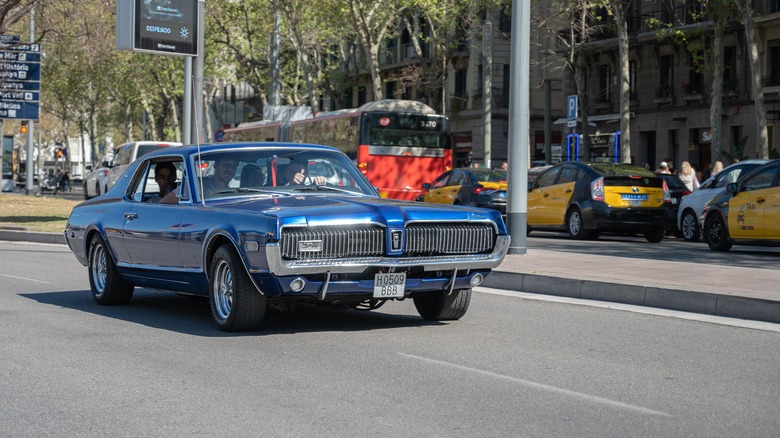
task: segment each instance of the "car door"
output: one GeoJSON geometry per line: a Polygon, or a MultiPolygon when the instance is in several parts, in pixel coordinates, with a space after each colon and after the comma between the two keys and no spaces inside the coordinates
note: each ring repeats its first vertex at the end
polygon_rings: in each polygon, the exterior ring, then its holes
{"type": "MultiPolygon", "coordinates": [[[[767,239],[767,232],[765,220],[777,221],[777,217],[767,216],[767,208],[776,196],[774,192],[780,168],[780,164],[772,166],[766,166],[757,170],[753,174],[746,176],[746,180],[740,185],[740,191],[729,200],[728,219],[729,233],[732,238],[739,239],[767,239]]],[[[773,206],[768,211],[776,211],[773,206]]],[[[774,224],[769,226],[774,229],[774,224]]]]}
{"type": "Polygon", "coordinates": [[[577,179],[578,169],[572,165],[564,165],[561,169],[560,173],[555,184],[549,188],[549,195],[546,208],[550,225],[557,226],[562,226],[565,222],[565,218],[567,209],[572,200],[572,197],[575,192],[575,186],[577,179]]]}
{"type": "MultiPolygon", "coordinates": [[[[129,208],[125,213],[124,240],[131,264],[138,268],[161,269],[170,269],[181,268],[183,264],[180,247],[181,223],[189,204],[186,200],[176,204],[167,204],[151,202],[159,187],[155,181],[154,170],[154,162],[147,160],[138,167],[131,184],[129,208]]],[[[186,175],[182,175],[184,166],[182,161],[180,157],[174,164],[177,168],[177,181],[182,181],[186,175]]]]}
{"type": "Polygon", "coordinates": [[[540,175],[535,181],[528,195],[527,202],[527,221],[529,226],[548,226],[551,222],[548,200],[554,187],[555,182],[560,172],[561,167],[553,167],[540,175]]]}
{"type": "Polygon", "coordinates": [[[441,175],[432,183],[430,188],[424,198],[424,202],[439,203],[452,203],[448,199],[448,192],[450,191],[450,187],[448,187],[448,182],[454,171],[449,171],[441,175]]]}

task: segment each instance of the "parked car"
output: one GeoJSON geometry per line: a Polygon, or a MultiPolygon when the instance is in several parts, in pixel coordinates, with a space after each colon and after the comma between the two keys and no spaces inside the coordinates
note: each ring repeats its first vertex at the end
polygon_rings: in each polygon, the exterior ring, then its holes
{"type": "Polygon", "coordinates": [[[772,160],[748,173],[737,182],[728,183],[725,190],[716,196],[704,206],[701,222],[704,240],[713,251],[729,251],[734,244],[776,246],[780,246],[780,184],[780,160],[772,160]]]}
{"type": "Polygon", "coordinates": [[[647,169],[627,164],[595,162],[564,162],[552,166],[536,178],[529,190],[527,204],[527,220],[529,232],[535,229],[561,231],[567,231],[573,239],[597,238],[602,232],[619,232],[642,233],[649,242],[660,242],[674,223],[669,211],[671,207],[671,194],[664,180],[647,169]]]}
{"type": "MultiPolygon", "coordinates": [[[[683,198],[691,194],[684,182],[677,175],[671,174],[657,174],[666,182],[671,198],[671,207],[667,211],[668,216],[667,220],[672,223],[676,223],[679,206],[683,198]]],[[[677,227],[672,227],[669,231],[673,232],[678,237],[682,237],[682,235],[677,229],[677,227]]]]}
{"type": "Polygon", "coordinates": [[[683,198],[679,206],[676,223],[682,237],[687,241],[699,241],[701,235],[700,218],[705,204],[725,190],[728,183],[737,182],[740,178],[759,166],[765,163],[769,160],[753,159],[738,162],[730,165],[717,174],[704,181],[697,190],[683,198]]]}
{"type": "Polygon", "coordinates": [[[100,195],[108,190],[108,177],[107,177],[111,167],[111,162],[113,158],[113,154],[108,154],[103,156],[91,172],[89,172],[83,182],[84,192],[84,198],[87,200],[100,195]]]}
{"type": "Polygon", "coordinates": [[[425,183],[422,187],[426,192],[423,196],[423,202],[459,205],[465,205],[498,210],[502,215],[506,215],[507,200],[506,196],[507,186],[507,174],[505,170],[484,168],[457,168],[445,172],[435,179],[433,183],[425,183]]]}
{"type": "Polygon", "coordinates": [[[114,149],[113,158],[110,169],[107,176],[106,188],[109,189],[114,185],[130,164],[143,155],[162,148],[181,145],[181,143],[171,142],[139,141],[122,144],[114,149]]]}
{"type": "Polygon", "coordinates": [[[266,142],[173,147],[151,153],[129,165],[126,175],[104,195],[74,207],[64,231],[67,242],[79,262],[88,267],[88,276],[93,297],[100,304],[123,304],[130,300],[137,285],[209,298],[213,320],[222,331],[250,330],[262,322],[267,306],[299,302],[373,310],[392,300],[412,299],[419,314],[426,320],[455,320],[463,316],[469,307],[471,290],[502,262],[511,241],[499,212],[477,208],[383,199],[346,155],[332,147],[286,143],[266,142]],[[342,178],[337,185],[328,183],[317,186],[307,174],[302,185],[284,185],[280,178],[288,167],[299,164],[330,165],[342,178]],[[154,167],[163,162],[175,165],[173,204],[160,203],[154,167]],[[265,176],[263,185],[242,187],[235,175],[249,164],[256,165],[265,176]]]}

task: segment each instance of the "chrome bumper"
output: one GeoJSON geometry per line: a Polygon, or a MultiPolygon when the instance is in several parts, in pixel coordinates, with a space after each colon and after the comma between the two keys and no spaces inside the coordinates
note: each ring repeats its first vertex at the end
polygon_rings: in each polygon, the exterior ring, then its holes
{"type": "Polygon", "coordinates": [[[269,243],[266,247],[266,254],[270,272],[276,276],[336,273],[350,273],[359,274],[372,267],[413,267],[420,266],[426,271],[432,271],[458,269],[491,269],[500,265],[508,251],[510,244],[510,235],[500,235],[496,237],[496,242],[493,252],[489,254],[432,257],[378,257],[342,258],[334,260],[312,261],[286,261],[282,259],[280,246],[275,243],[269,243]]]}

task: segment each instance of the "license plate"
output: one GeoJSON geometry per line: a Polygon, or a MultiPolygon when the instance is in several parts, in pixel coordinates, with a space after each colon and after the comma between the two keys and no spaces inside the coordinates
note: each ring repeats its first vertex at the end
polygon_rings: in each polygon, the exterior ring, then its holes
{"type": "Polygon", "coordinates": [[[649,195],[645,194],[621,194],[621,198],[622,200],[635,201],[647,201],[649,195]]]}
{"type": "Polygon", "coordinates": [[[373,298],[399,298],[404,296],[405,287],[406,273],[377,273],[375,276],[373,294],[373,298]]]}
{"type": "Polygon", "coordinates": [[[678,199],[676,198],[672,198],[671,201],[672,204],[674,205],[678,203],[678,199]]]}

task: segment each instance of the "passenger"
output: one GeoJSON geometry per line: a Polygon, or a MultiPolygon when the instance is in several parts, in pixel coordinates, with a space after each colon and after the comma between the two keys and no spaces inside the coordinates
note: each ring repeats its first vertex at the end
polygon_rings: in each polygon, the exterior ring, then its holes
{"type": "Polygon", "coordinates": [[[501,165],[501,169],[505,171],[508,171],[508,164],[505,160],[501,165]]]}
{"type": "Polygon", "coordinates": [[[235,158],[227,156],[229,157],[221,157],[215,160],[214,165],[214,173],[211,177],[203,178],[203,188],[206,195],[212,195],[220,191],[228,189],[230,181],[234,178],[238,165],[238,160],[235,158]]]}
{"type": "Polygon", "coordinates": [[[254,164],[246,164],[242,169],[241,173],[240,184],[241,187],[260,187],[264,185],[265,180],[265,176],[261,168],[254,164]]]}
{"type": "Polygon", "coordinates": [[[307,185],[311,184],[318,185],[326,185],[326,179],[322,176],[317,176],[311,177],[308,175],[308,171],[305,165],[298,163],[290,163],[285,170],[285,178],[287,181],[287,185],[307,185]]]}
{"type": "Polygon", "coordinates": [[[717,175],[719,172],[723,170],[724,166],[722,162],[720,161],[716,161],[713,166],[711,173],[711,176],[717,175]]]}

